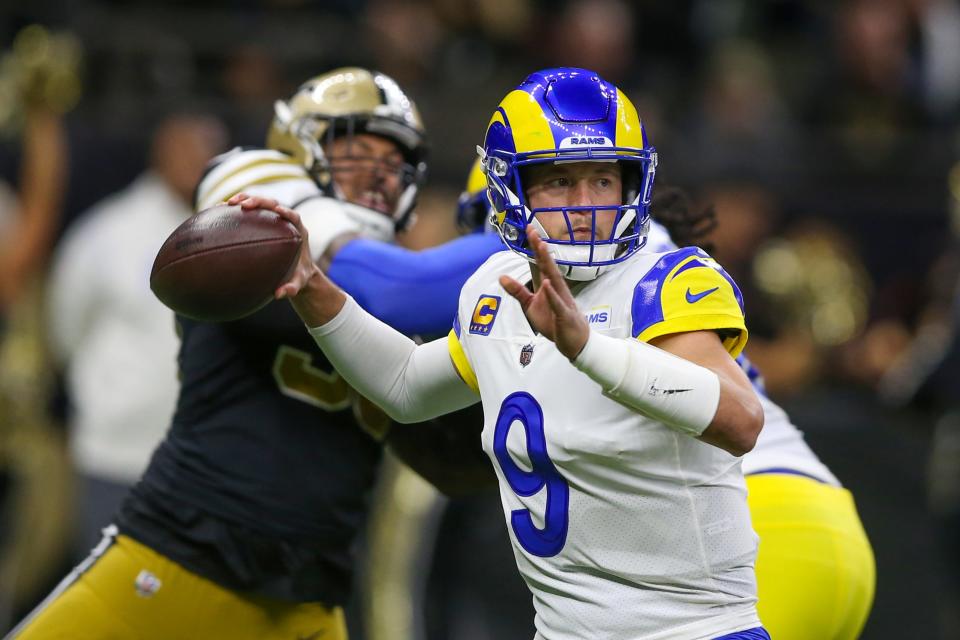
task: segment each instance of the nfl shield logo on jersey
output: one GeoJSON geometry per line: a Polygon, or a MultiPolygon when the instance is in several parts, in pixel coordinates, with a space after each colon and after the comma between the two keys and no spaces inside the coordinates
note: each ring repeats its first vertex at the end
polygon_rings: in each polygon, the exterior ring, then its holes
{"type": "Polygon", "coordinates": [[[151,597],[161,588],[162,584],[160,579],[150,572],[144,569],[137,576],[135,580],[135,588],[138,596],[146,598],[151,597]]]}
{"type": "Polygon", "coordinates": [[[528,344],[522,347],[519,360],[521,366],[525,367],[530,364],[533,354],[533,350],[534,348],[532,344],[528,344]]]}

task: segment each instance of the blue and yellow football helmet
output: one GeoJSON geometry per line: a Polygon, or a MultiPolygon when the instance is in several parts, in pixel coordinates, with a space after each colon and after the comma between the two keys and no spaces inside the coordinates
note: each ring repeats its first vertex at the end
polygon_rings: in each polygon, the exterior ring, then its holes
{"type": "Polygon", "coordinates": [[[493,221],[508,248],[533,261],[524,230],[532,224],[544,239],[565,277],[575,280],[592,280],[608,266],[624,260],[643,247],[647,234],[651,193],[657,164],[657,155],[649,140],[633,104],[619,89],[589,70],[574,68],[555,68],[535,72],[503,99],[488,124],[483,149],[478,148],[487,182],[488,195],[495,213],[493,221]],[[583,161],[619,162],[622,170],[623,197],[620,205],[609,206],[528,208],[523,180],[524,168],[535,164],[583,161]],[[610,237],[597,237],[596,230],[590,240],[574,239],[569,213],[592,208],[594,231],[598,211],[615,211],[616,217],[610,237]],[[536,218],[536,214],[554,211],[565,217],[569,236],[550,238],[536,218]]]}

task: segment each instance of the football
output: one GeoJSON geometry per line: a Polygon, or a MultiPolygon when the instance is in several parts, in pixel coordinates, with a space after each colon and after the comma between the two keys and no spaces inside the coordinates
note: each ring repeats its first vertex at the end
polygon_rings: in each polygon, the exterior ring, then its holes
{"type": "Polygon", "coordinates": [[[239,206],[218,205],[200,212],[183,222],[166,240],[156,256],[150,276],[150,286],[157,298],[177,313],[196,320],[221,322],[239,319],[256,311],[272,300],[275,289],[289,277],[296,262],[302,239],[296,228],[273,211],[265,210],[242,211],[239,206]]]}

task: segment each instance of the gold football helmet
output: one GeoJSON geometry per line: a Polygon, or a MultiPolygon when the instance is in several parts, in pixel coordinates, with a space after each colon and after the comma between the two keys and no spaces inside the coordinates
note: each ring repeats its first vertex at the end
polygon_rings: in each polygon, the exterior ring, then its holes
{"type": "Polygon", "coordinates": [[[313,78],[302,84],[289,100],[275,102],[275,114],[267,136],[267,147],[292,155],[303,164],[326,193],[334,197],[341,197],[333,178],[333,170],[324,152],[324,145],[341,136],[368,132],[394,141],[403,153],[406,164],[403,171],[401,192],[393,216],[397,229],[404,229],[410,224],[418,190],[425,177],[427,149],[423,124],[416,106],[393,79],[381,73],[356,67],[343,67],[313,78]]]}

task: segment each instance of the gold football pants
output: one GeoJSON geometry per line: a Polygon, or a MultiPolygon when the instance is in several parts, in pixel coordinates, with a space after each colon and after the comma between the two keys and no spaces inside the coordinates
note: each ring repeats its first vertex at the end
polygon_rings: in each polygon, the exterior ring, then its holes
{"type": "Polygon", "coordinates": [[[231,591],[195,574],[129,537],[117,535],[111,526],[105,538],[86,561],[77,567],[37,609],[8,636],[8,640],[194,640],[199,638],[241,640],[347,640],[343,610],[316,603],[292,603],[231,591]]]}
{"type": "Polygon", "coordinates": [[[874,555],[858,515],[851,492],[803,476],[773,473],[746,476],[748,499],[754,528],[760,539],[756,568],[759,601],[758,612],[764,626],[775,640],[853,640],[859,636],[872,606],[876,580],[874,555]]]}

